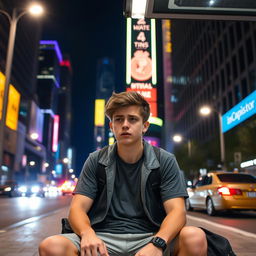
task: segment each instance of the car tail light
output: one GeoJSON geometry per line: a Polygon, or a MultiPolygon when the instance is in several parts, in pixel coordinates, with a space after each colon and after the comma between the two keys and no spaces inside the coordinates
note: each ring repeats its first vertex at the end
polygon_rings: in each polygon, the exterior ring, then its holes
{"type": "Polygon", "coordinates": [[[224,187],[220,187],[219,189],[218,187],[218,192],[220,195],[227,196],[238,195],[242,195],[242,191],[239,189],[224,187]]]}

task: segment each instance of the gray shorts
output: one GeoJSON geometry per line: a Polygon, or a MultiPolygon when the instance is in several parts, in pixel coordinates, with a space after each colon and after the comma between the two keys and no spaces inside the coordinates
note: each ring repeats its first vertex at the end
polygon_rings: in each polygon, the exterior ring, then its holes
{"type": "MultiPolygon", "coordinates": [[[[96,232],[97,235],[106,245],[110,256],[116,256],[120,255],[125,256],[130,256],[135,255],[137,251],[138,251],[150,242],[154,234],[153,233],[137,234],[114,234],[110,233],[96,232]]],[[[80,237],[74,233],[69,233],[67,234],[61,234],[61,236],[63,236],[70,240],[77,248],[80,253],[80,237]]],[[[165,256],[170,255],[171,251],[173,251],[173,243],[170,243],[172,244],[168,246],[163,255],[165,256]]]]}

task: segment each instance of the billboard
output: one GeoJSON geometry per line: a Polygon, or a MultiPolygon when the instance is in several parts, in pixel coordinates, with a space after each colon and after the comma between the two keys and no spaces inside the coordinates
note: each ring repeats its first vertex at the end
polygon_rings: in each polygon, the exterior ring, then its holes
{"type": "Polygon", "coordinates": [[[222,132],[224,133],[236,126],[250,117],[255,114],[256,114],[256,91],[255,91],[249,95],[238,104],[231,109],[222,116],[222,132]]]}
{"type": "Polygon", "coordinates": [[[95,102],[95,110],[94,121],[94,125],[98,127],[103,127],[105,124],[105,100],[103,99],[96,99],[95,102]]]}
{"type": "Polygon", "coordinates": [[[1,71],[0,74],[0,121],[2,118],[2,112],[3,102],[4,92],[5,80],[5,76],[1,71]]]}
{"type": "Polygon", "coordinates": [[[8,102],[7,107],[6,122],[6,126],[7,126],[11,129],[16,131],[18,126],[19,104],[20,106],[20,94],[15,88],[13,85],[10,85],[9,89],[8,102]]]}
{"type": "Polygon", "coordinates": [[[156,46],[155,23],[155,19],[133,19],[127,18],[127,44],[126,48],[127,52],[126,61],[126,91],[135,91],[141,94],[149,103],[152,107],[151,116],[157,117],[157,80],[156,53],[156,46]]]}
{"type": "Polygon", "coordinates": [[[52,146],[52,150],[53,152],[57,152],[58,150],[58,141],[59,125],[59,115],[54,115],[53,133],[52,146]]]}

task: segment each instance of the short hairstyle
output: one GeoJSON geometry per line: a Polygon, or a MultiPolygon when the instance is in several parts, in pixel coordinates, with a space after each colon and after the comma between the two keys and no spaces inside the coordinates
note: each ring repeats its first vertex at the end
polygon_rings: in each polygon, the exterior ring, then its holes
{"type": "Polygon", "coordinates": [[[138,93],[139,92],[132,91],[128,91],[126,92],[117,93],[113,92],[113,93],[106,104],[105,109],[105,113],[107,117],[111,120],[112,120],[114,112],[120,108],[122,107],[135,106],[139,106],[141,110],[140,113],[143,119],[143,123],[147,121],[150,115],[150,107],[148,103],[143,96],[138,93]]]}

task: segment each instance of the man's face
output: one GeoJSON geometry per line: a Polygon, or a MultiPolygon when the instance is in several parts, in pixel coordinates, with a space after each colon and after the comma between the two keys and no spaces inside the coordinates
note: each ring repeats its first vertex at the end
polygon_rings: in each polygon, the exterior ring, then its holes
{"type": "Polygon", "coordinates": [[[147,122],[143,123],[143,119],[140,113],[140,107],[138,106],[130,106],[126,107],[123,107],[114,112],[112,119],[110,123],[110,127],[112,130],[118,143],[127,144],[133,144],[139,141],[141,141],[143,133],[145,133],[149,127],[149,123],[147,122]]]}

